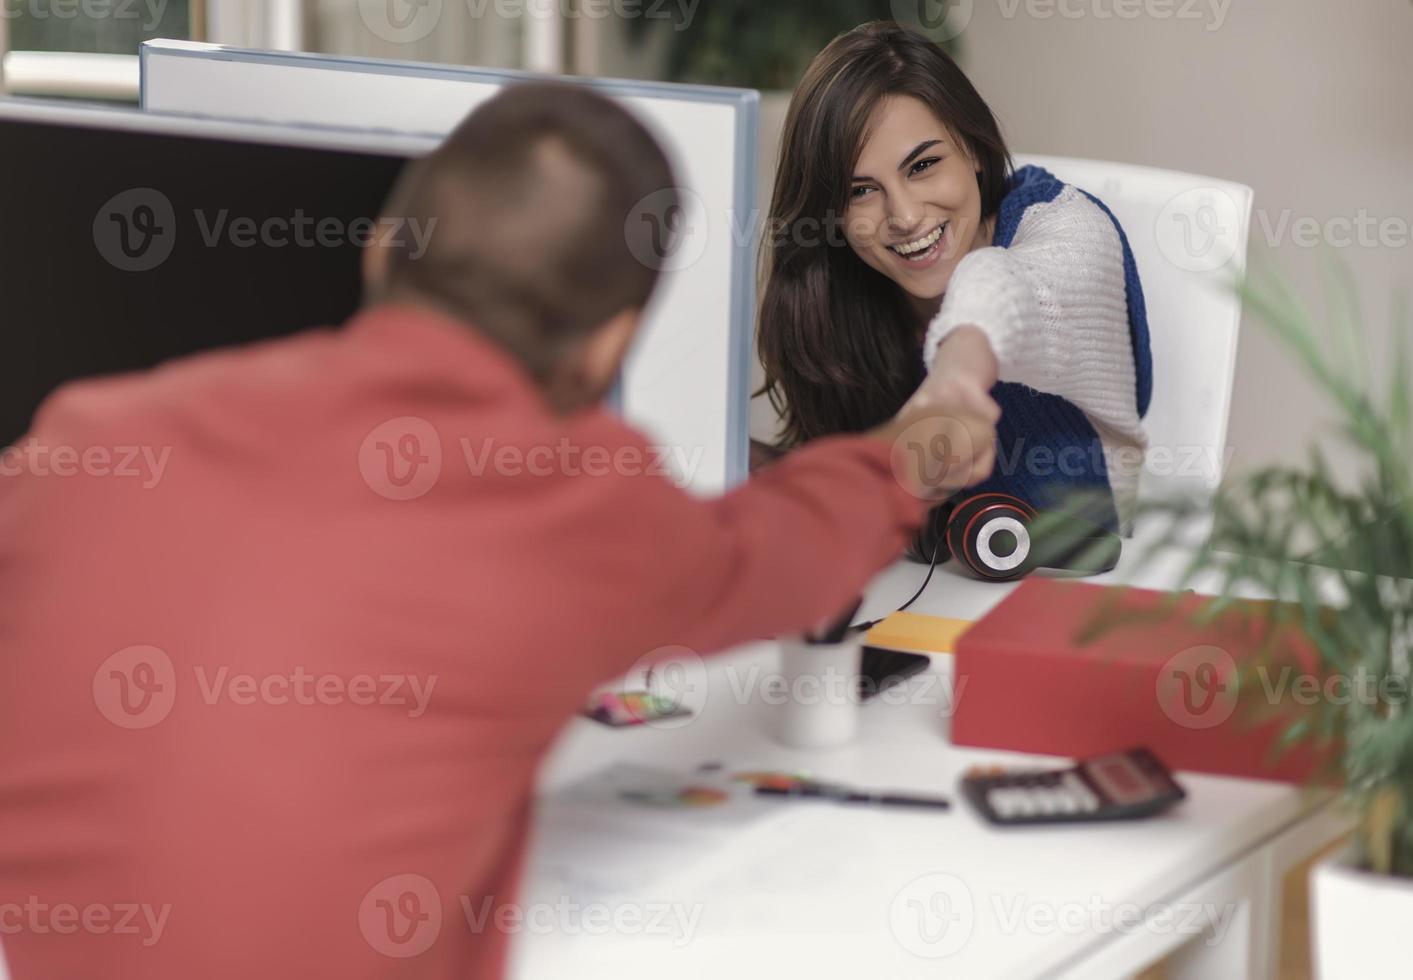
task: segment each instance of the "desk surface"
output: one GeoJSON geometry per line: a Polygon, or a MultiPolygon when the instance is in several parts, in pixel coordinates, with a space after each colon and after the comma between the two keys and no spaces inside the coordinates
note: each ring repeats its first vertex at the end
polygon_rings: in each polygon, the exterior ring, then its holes
{"type": "MultiPolygon", "coordinates": [[[[1308,818],[1318,804],[1291,787],[1271,782],[1183,774],[1191,798],[1164,817],[1139,823],[1006,831],[989,827],[962,801],[947,815],[787,801],[688,875],[628,898],[643,905],[680,902],[700,917],[690,933],[644,935],[640,929],[552,930],[515,938],[513,974],[526,980],[560,977],[747,978],[772,976],[835,977],[1037,977],[1079,971],[1109,944],[1151,931],[1158,955],[1178,944],[1160,931],[1196,938],[1203,927],[1229,928],[1237,908],[1219,903],[1207,908],[1181,901],[1201,883],[1308,818]],[[1125,917],[1156,905],[1172,919],[1122,927],[1125,917]]],[[[1056,759],[953,747],[947,739],[952,658],[937,657],[929,674],[914,678],[908,699],[864,705],[860,740],[845,749],[812,752],[786,749],[767,736],[771,708],[761,700],[758,680],[779,668],[774,646],[762,642],[692,666],[705,672],[698,716],[678,727],[613,731],[582,720],[568,725],[541,778],[542,791],[554,790],[612,763],[626,761],[687,772],[710,760],[737,769],[799,770],[868,787],[956,795],[957,779],[972,764],[1053,764],[1056,759]]],[[[972,581],[943,566],[915,610],[973,620],[997,603],[1013,586],[972,581]]],[[[874,581],[864,615],[881,615],[913,594],[926,568],[900,563],[874,581]]],[[[1137,549],[1131,547],[1117,570],[1096,580],[1160,587],[1176,578],[1180,554],[1135,570],[1137,549]]],[[[555,902],[565,889],[532,858],[523,903],[555,902]]],[[[534,854],[574,855],[574,835],[541,818],[534,854]]]]}

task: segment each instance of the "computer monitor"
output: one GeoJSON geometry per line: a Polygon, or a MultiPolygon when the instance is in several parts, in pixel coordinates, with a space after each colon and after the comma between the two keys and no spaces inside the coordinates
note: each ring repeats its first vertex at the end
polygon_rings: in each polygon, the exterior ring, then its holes
{"type": "MultiPolygon", "coordinates": [[[[636,258],[664,272],[628,360],[620,388],[622,414],[657,444],[690,463],[676,468],[677,476],[699,495],[715,495],[744,481],[748,474],[748,427],[760,216],[756,197],[759,94],[751,90],[616,79],[537,75],[505,70],[289,52],[263,51],[161,39],[145,43],[142,50],[142,107],[152,113],[445,136],[471,110],[514,84],[545,80],[585,87],[617,102],[651,131],[671,161],[681,204],[667,215],[674,234],[636,258]]],[[[652,196],[629,219],[659,227],[652,196]]]]}
{"type": "Polygon", "coordinates": [[[0,101],[0,145],[5,148],[0,204],[0,445],[9,445],[26,432],[41,401],[66,381],[147,368],[184,355],[343,323],[361,305],[360,257],[391,188],[408,160],[436,146],[432,138],[316,131],[274,126],[169,120],[135,112],[0,101]]]}

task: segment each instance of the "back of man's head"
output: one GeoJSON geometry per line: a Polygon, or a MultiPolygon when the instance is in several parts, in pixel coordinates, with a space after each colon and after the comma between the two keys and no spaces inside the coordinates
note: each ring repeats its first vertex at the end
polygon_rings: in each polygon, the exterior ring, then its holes
{"type": "Polygon", "coordinates": [[[664,214],[676,200],[671,167],[648,131],[623,108],[583,87],[568,84],[526,83],[511,87],[475,110],[433,154],[409,168],[388,202],[387,216],[431,229],[424,253],[415,257],[411,248],[391,246],[381,281],[370,283],[373,300],[426,302],[456,317],[504,346],[539,381],[550,377],[562,355],[619,314],[644,308],[657,282],[658,270],[635,256],[650,255],[652,221],[639,214],[649,198],[652,213],[664,214]]]}

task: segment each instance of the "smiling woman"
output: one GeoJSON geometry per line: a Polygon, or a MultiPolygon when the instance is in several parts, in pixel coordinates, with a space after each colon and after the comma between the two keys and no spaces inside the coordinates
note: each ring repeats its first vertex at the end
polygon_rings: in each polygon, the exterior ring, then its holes
{"type": "MultiPolygon", "coordinates": [[[[1102,203],[1034,166],[1012,172],[1008,150],[989,106],[950,57],[931,40],[898,24],[878,22],[842,34],[816,57],[796,92],[787,118],[772,205],[759,341],[769,396],[782,417],[784,450],[833,433],[866,430],[899,410],[930,372],[930,390],[949,394],[951,403],[999,410],[996,471],[986,483],[967,492],[1006,492],[1040,509],[1059,506],[1070,491],[1104,491],[1113,502],[1092,517],[1110,529],[1129,532],[1145,440],[1142,424],[1151,389],[1151,362],[1142,287],[1123,231],[1102,203]]],[[[922,536],[914,555],[931,555],[934,530],[922,536]]]]}

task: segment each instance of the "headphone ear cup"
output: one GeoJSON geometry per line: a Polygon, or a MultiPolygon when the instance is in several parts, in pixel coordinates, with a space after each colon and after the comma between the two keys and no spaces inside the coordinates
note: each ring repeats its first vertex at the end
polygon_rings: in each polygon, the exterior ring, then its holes
{"type": "Polygon", "coordinates": [[[1036,511],[1023,501],[1006,494],[988,493],[978,495],[963,502],[954,510],[948,525],[947,534],[949,546],[962,565],[979,578],[994,581],[1009,581],[1025,575],[1034,567],[1031,560],[1032,544],[1030,526],[1036,515],[1036,511]]]}
{"type": "Polygon", "coordinates": [[[906,548],[906,555],[910,560],[923,564],[938,564],[945,563],[951,556],[947,536],[950,517],[955,508],[955,500],[949,500],[937,506],[930,511],[923,527],[914,537],[906,548]]]}
{"type": "Polygon", "coordinates": [[[967,556],[965,545],[965,534],[967,525],[976,511],[976,503],[985,499],[984,497],[973,497],[958,504],[951,513],[946,528],[946,537],[949,551],[961,564],[971,571],[971,563],[967,556]]]}

